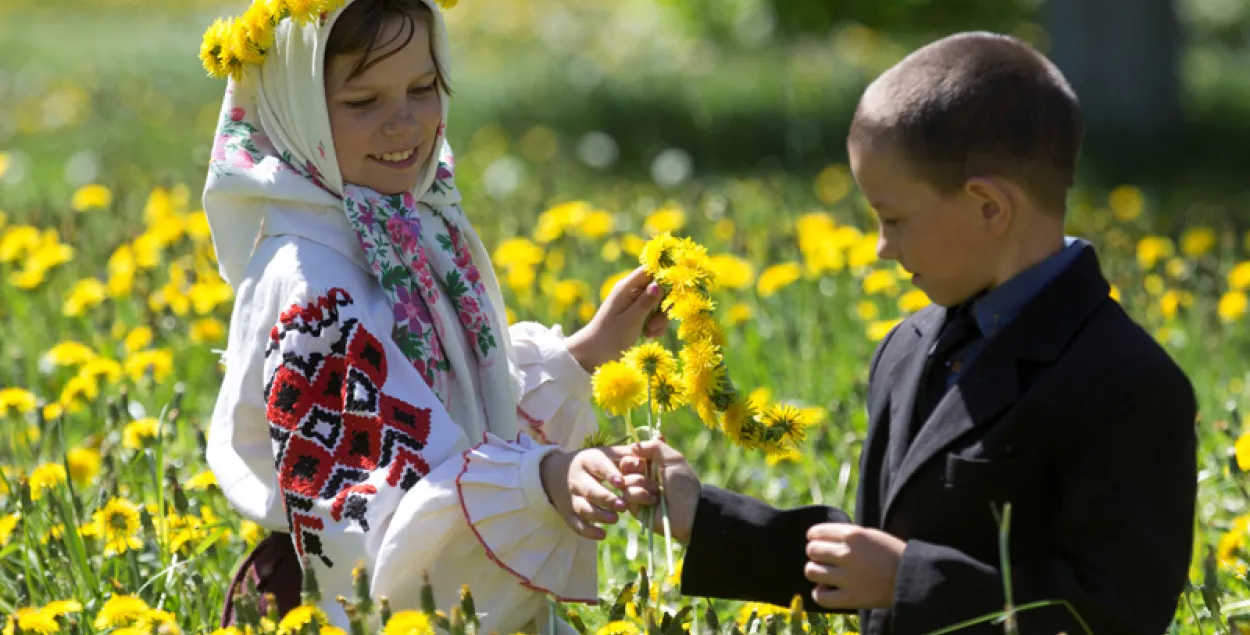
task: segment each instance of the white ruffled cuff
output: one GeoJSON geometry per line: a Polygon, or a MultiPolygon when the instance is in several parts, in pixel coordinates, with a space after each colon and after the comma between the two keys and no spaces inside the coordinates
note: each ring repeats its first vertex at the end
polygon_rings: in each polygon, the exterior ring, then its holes
{"type": "Polygon", "coordinates": [[[523,378],[518,411],[541,441],[569,449],[579,448],[585,436],[595,429],[597,423],[591,404],[591,376],[569,352],[560,325],[548,328],[533,322],[514,323],[510,331],[518,367],[523,378]]]}
{"type": "Polygon", "coordinates": [[[487,432],[483,442],[464,452],[464,465],[455,482],[465,519],[491,560],[520,580],[524,586],[554,596],[560,602],[597,603],[597,543],[573,532],[551,504],[542,485],[539,467],[543,457],[559,449],[554,446],[540,446],[523,433],[516,442],[509,442],[487,432]]]}

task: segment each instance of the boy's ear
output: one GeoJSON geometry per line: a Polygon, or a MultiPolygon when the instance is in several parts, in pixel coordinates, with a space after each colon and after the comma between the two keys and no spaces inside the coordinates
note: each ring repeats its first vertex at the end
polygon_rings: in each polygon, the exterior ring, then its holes
{"type": "Polygon", "coordinates": [[[1005,231],[1014,217],[1016,210],[1016,198],[1011,190],[1000,180],[993,177],[975,177],[968,180],[965,186],[965,192],[978,205],[983,222],[997,232],[1005,231]]]}

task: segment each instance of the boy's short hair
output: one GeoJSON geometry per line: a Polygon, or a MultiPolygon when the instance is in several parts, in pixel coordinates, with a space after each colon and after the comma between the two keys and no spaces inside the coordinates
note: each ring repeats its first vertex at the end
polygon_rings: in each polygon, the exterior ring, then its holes
{"type": "Polygon", "coordinates": [[[915,174],[945,194],[954,194],[972,177],[997,174],[1016,182],[1043,207],[1063,214],[1068,189],[1073,184],[1083,129],[1081,110],[1076,95],[1059,70],[1040,53],[1018,38],[985,32],[971,32],[949,36],[916,50],[876,79],[863,94],[852,121],[848,141],[851,146],[891,148],[901,153],[915,174]]]}

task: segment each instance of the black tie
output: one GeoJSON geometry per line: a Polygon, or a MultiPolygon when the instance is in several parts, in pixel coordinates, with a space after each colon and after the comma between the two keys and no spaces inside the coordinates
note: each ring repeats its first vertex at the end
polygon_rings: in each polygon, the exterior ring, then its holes
{"type": "Polygon", "coordinates": [[[929,354],[917,393],[913,417],[911,422],[909,443],[913,440],[924,423],[932,413],[947,391],[948,367],[951,355],[980,336],[980,331],[975,319],[972,302],[968,302],[951,310],[951,314],[929,354]]]}

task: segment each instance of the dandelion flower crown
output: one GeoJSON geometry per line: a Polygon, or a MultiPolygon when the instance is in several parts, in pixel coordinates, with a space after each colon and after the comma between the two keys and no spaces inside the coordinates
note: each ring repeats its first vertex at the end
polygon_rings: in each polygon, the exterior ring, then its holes
{"type": "MultiPolygon", "coordinates": [[[[343,6],[349,0],[255,0],[241,16],[224,19],[219,18],[205,31],[200,50],[200,58],[209,75],[218,78],[232,77],[237,80],[248,66],[261,64],[274,42],[276,28],[284,18],[305,25],[318,21],[323,25],[329,14],[343,6]]],[[[455,6],[458,0],[434,0],[442,9],[449,9],[455,6]]]]}

